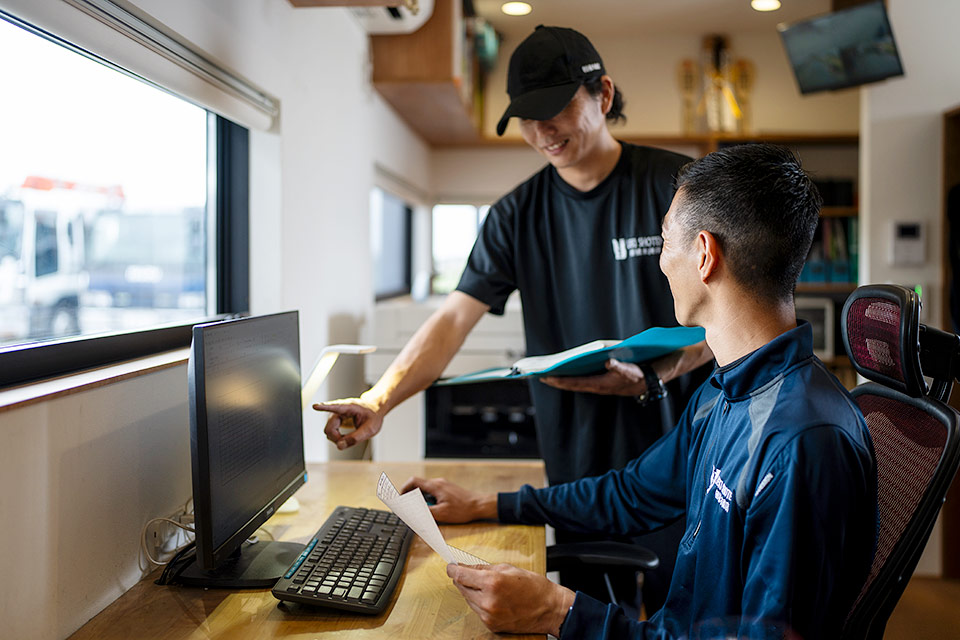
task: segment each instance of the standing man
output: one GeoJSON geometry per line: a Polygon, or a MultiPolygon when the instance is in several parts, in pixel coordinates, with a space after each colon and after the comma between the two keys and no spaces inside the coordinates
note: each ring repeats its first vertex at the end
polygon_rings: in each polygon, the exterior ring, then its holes
{"type": "Polygon", "coordinates": [[[403,492],[419,486],[438,500],[430,509],[438,521],[457,522],[485,519],[635,535],[686,514],[686,527],[666,603],[649,621],[639,622],[616,608],[507,564],[470,567],[450,564],[447,571],[472,608],[493,631],[552,634],[560,638],[787,638],[836,639],[870,569],[877,536],[877,467],[865,419],[845,389],[813,354],[811,326],[795,321],[794,288],[817,225],[820,197],[791,151],[769,145],[744,145],[712,153],[681,172],[678,191],[663,224],[664,243],[660,263],[671,284],[678,319],[685,325],[702,325],[719,366],[695,394],[676,427],[623,470],[544,489],[522,488],[516,493],[474,493],[442,480],[410,479],[403,492]]]}
{"type": "MultiPolygon", "coordinates": [[[[501,136],[511,118],[518,118],[523,139],[547,160],[548,165],[491,207],[457,288],[417,332],[377,383],[359,398],[318,405],[313,408],[334,413],[326,425],[325,434],[342,449],[376,435],[388,411],[438,378],[484,312],[502,314],[509,294],[520,290],[528,355],[554,353],[597,339],[622,339],[653,326],[676,326],[670,288],[657,263],[661,249],[660,224],[673,196],[676,172],[690,158],[669,152],[617,142],[606,123],[623,119],[623,99],[589,39],[572,29],[540,26],[518,46],[510,58],[507,88],[511,101],[496,129],[501,136]],[[357,431],[344,435],[338,431],[343,417],[352,418],[357,431]]],[[[702,342],[643,367],[609,360],[606,374],[583,378],[550,378],[531,383],[539,446],[551,485],[622,468],[663,434],[665,422],[672,427],[671,401],[683,408],[691,381],[677,378],[710,361],[713,356],[702,342]],[[662,382],[669,382],[670,399],[661,402],[662,382]]],[[[670,549],[648,540],[664,556],[663,583],[668,582],[681,526],[670,549]]],[[[648,609],[657,607],[656,596],[647,596],[648,609]]],[[[583,590],[601,591],[601,577],[597,585],[583,590]]],[[[564,531],[558,531],[558,541],[568,540],[564,531]]],[[[657,577],[647,576],[654,587],[657,577]]]]}

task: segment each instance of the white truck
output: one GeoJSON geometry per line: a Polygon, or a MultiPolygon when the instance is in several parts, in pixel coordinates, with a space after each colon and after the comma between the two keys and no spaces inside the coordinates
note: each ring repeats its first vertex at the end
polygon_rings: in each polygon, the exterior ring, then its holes
{"type": "Polygon", "coordinates": [[[33,340],[41,340],[80,334],[79,306],[81,294],[86,286],[87,276],[84,269],[85,249],[85,222],[91,220],[101,209],[122,203],[123,195],[119,187],[89,187],[70,182],[30,176],[18,187],[10,189],[0,197],[0,345],[33,340]]]}

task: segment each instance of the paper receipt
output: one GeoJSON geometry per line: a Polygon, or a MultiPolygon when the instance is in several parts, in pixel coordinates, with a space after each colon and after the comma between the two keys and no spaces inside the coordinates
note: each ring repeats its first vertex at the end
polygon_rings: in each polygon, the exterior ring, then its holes
{"type": "Polygon", "coordinates": [[[378,480],[377,496],[396,515],[448,563],[474,565],[489,563],[467,552],[446,543],[419,488],[401,495],[384,472],[378,480]]]}

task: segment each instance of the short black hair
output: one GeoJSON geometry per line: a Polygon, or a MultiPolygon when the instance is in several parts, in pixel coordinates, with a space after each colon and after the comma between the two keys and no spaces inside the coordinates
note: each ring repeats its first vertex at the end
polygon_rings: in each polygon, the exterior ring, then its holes
{"type": "Polygon", "coordinates": [[[792,301],[799,275],[809,251],[818,221],[822,200],[811,178],[802,168],[799,158],[788,148],[770,144],[745,144],[721,149],[682,167],[678,174],[677,187],[681,198],[675,219],[691,238],[700,230],[707,230],[717,238],[733,277],[761,300],[792,301]]]}
{"type": "MultiPolygon", "coordinates": [[[[615,123],[621,122],[626,122],[626,116],[623,112],[625,102],[622,94],[619,89],[614,84],[614,94],[611,108],[605,116],[606,120],[615,123]]],[[[591,96],[595,98],[601,94],[602,90],[602,77],[597,77],[584,83],[583,85],[591,96]]]]}

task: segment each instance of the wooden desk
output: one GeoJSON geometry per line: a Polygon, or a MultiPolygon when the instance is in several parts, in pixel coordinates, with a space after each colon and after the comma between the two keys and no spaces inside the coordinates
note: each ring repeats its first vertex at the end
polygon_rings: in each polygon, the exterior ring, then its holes
{"type": "MultiPolygon", "coordinates": [[[[158,572],[136,585],[75,633],[71,639],[192,639],[315,638],[320,637],[437,639],[514,637],[489,633],[445,574],[445,562],[418,538],[413,539],[404,571],[389,607],[379,616],[369,617],[331,610],[300,607],[282,610],[268,590],[200,589],[154,585],[158,572]]],[[[513,490],[525,483],[543,487],[544,473],[541,462],[496,463],[459,461],[412,463],[333,462],[308,466],[309,482],[296,493],[302,507],[297,514],[273,516],[264,527],[278,539],[305,543],[336,505],[385,508],[375,496],[376,481],[384,470],[399,488],[410,476],[445,477],[471,488],[493,491],[513,490]]],[[[448,542],[494,563],[506,562],[543,574],[545,570],[545,540],[543,527],[475,523],[440,527],[448,542]]]]}

